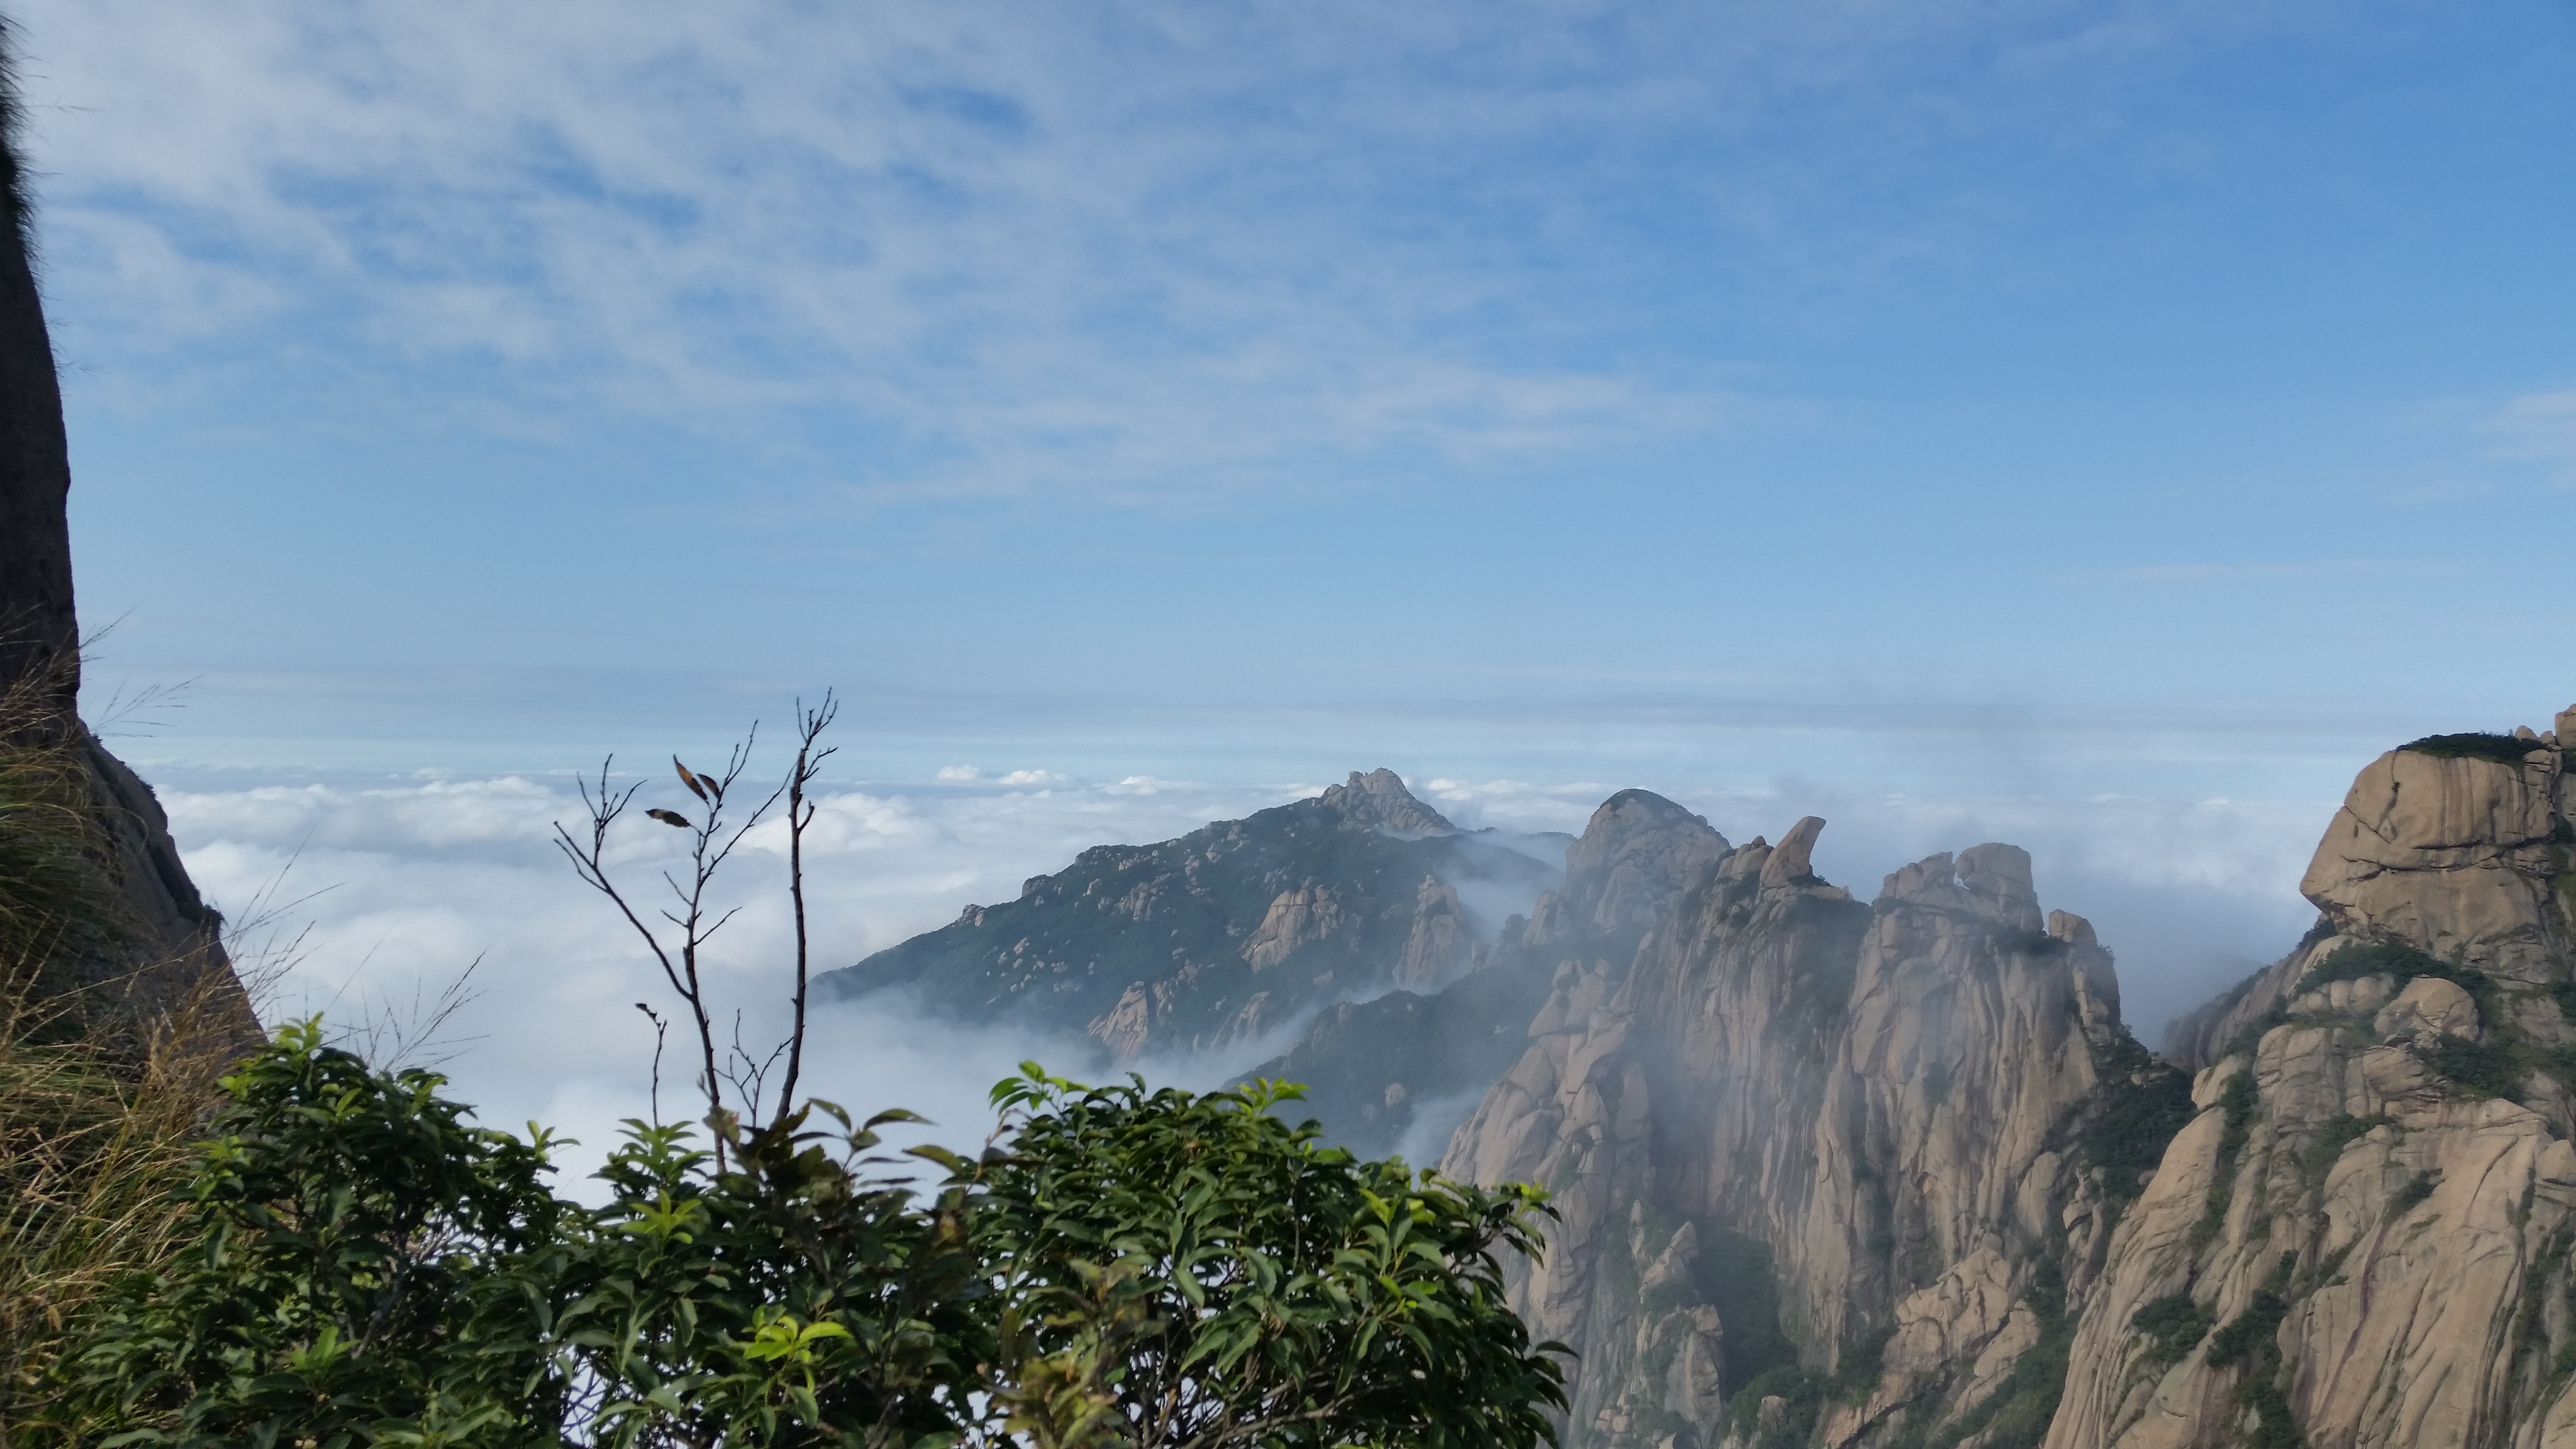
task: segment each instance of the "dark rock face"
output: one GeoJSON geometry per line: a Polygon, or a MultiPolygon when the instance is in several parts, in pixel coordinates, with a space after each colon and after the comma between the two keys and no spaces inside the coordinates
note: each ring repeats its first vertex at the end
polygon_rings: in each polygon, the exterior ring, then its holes
{"type": "MultiPolygon", "coordinates": [[[[79,663],[67,513],[69,478],[67,447],[56,368],[32,263],[32,212],[18,146],[19,107],[13,78],[0,75],[0,217],[8,234],[0,239],[0,691],[33,685],[53,714],[67,718],[76,707],[79,663]]],[[[0,33],[0,46],[14,43],[14,37],[0,33]]]]}
{"type": "Polygon", "coordinates": [[[184,869],[152,791],[92,736],[76,715],[80,667],[67,514],[70,478],[59,384],[32,261],[32,218],[17,141],[18,106],[5,55],[0,55],[0,208],[7,222],[0,243],[0,689],[9,747],[68,751],[88,777],[90,806],[124,909],[120,944],[55,964],[48,986],[78,991],[86,1005],[141,1020],[197,997],[247,1045],[257,1040],[258,1026],[219,943],[220,918],[205,906],[184,869]]]}
{"type": "Polygon", "coordinates": [[[1150,1051],[1200,1052],[1244,1041],[1291,1023],[1303,1012],[1395,983],[1427,990],[1490,952],[1496,927],[1479,924],[1461,902],[1461,889],[1533,896],[1558,874],[1551,865],[1486,833],[1462,832],[1410,794],[1393,772],[1380,769],[1300,801],[1149,846],[1094,846],[1061,873],[1031,878],[1012,902],[969,908],[957,921],[818,979],[816,989],[843,997],[905,986],[933,1009],[973,1018],[1012,1014],[1089,1033],[1120,1063],[1150,1051]]]}

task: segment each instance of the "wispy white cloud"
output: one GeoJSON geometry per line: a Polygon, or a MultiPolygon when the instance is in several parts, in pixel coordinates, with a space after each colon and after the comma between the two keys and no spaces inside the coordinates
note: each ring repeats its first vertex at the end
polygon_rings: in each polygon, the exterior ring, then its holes
{"type": "MultiPolygon", "coordinates": [[[[1413,149],[1458,143],[1463,121],[1395,98],[1384,75],[1336,113],[1214,127],[1226,111],[1280,101],[1274,67],[1342,67],[1367,40],[1252,16],[1238,27],[1016,10],[841,12],[798,7],[325,6],[239,1],[180,10],[121,4],[44,9],[28,17],[53,288],[69,302],[71,350],[130,355],[248,337],[264,322],[393,368],[492,368],[491,388],[539,413],[568,392],[714,420],[820,406],[873,420],[906,464],[846,481],[864,494],[1115,487],[1144,492],[1232,487],[1387,449],[1483,457],[1715,425],[1742,410],[1726,390],[1611,370],[1504,364],[1425,335],[1497,294],[1398,242],[1347,262],[1348,192],[1398,182],[1367,138],[1428,127],[1413,149]]],[[[1386,39],[1436,47],[1444,37],[1373,24],[1386,39]]],[[[1485,126],[1516,124],[1490,92],[1485,126]]]]}
{"type": "MultiPolygon", "coordinates": [[[[580,888],[550,843],[553,821],[579,824],[582,806],[566,783],[502,777],[355,788],[323,785],[162,792],[191,871],[211,901],[239,917],[260,900],[296,902],[249,944],[297,945],[296,957],[272,989],[271,1018],[317,1013],[346,1022],[435,995],[472,965],[476,1000],[454,1019],[454,1034],[475,1039],[446,1068],[498,1124],[539,1117],[582,1136],[587,1160],[612,1138],[616,1120],[645,1111],[653,1032],[634,1001],[672,1007],[650,958],[611,905],[580,888]]],[[[988,782],[900,791],[827,793],[805,842],[820,970],[832,968],[954,917],[962,905],[1013,898],[1025,876],[1060,868],[1082,848],[1105,841],[1162,839],[1289,798],[1293,790],[1178,786],[1152,796],[1089,789],[1038,791],[988,782]]],[[[829,1012],[819,1029],[813,1090],[861,1106],[906,1105],[939,1118],[957,1141],[979,1133],[981,1091],[1028,1055],[1070,1063],[1078,1047],[1045,1032],[938,1026],[876,1002],[829,1012]]],[[[719,993],[745,1011],[747,1039],[777,1030],[784,1013],[791,937],[783,880],[784,830],[773,822],[749,837],[725,904],[743,908],[707,957],[719,993]]],[[[641,904],[658,901],[679,833],[637,821],[612,839],[611,860],[641,904]]],[[[665,1109],[685,1087],[685,1070],[667,1068],[665,1109]]]]}
{"type": "Polygon", "coordinates": [[[2576,461],[2576,389],[2527,393],[2512,398],[2479,421],[2479,430],[2495,440],[2509,455],[2557,461],[2576,461]]]}
{"type": "Polygon", "coordinates": [[[2181,562],[2117,567],[2061,576],[2070,579],[2093,579],[2140,583],[2176,583],[2286,581],[2380,577],[2408,578],[2460,573],[2473,565],[2449,560],[2357,559],[2278,559],[2219,562],[2181,562]]]}
{"type": "MultiPolygon", "coordinates": [[[[778,416],[832,411],[870,432],[864,470],[816,460],[858,502],[900,495],[1076,490],[1124,497],[1331,484],[1361,460],[1487,463],[1808,416],[1797,399],[1752,396],[1723,368],[1594,347],[1652,301],[1618,292],[1583,310],[1530,307],[1529,279],[1594,245],[1617,208],[1674,180],[1647,156],[1739,138],[1682,174],[1719,224],[1711,265],[1800,274],[1809,291],[1960,255],[1994,219],[1920,202],[1860,225],[1818,164],[1869,168],[2048,111],[2027,90],[2235,33],[2221,11],[2123,5],[2080,27],[2044,3],[1892,13],[1882,6],[1233,8],[1199,14],[964,5],[864,12],[812,6],[434,5],[88,0],[31,5],[24,16],[51,272],[75,358],[191,361],[282,341],[357,365],[348,386],[399,392],[430,371],[441,407],[496,406],[536,428],[569,398],[698,423],[791,455],[807,443],[778,416]],[[1988,42],[2014,46],[2017,80],[1973,105],[1920,93],[1924,77],[1988,42]],[[1834,129],[1795,165],[1757,140],[1800,104],[1834,129]],[[1572,145],[1602,158],[1574,175],[1532,171],[1530,157],[1572,145]]],[[[122,367],[125,387],[188,388],[190,367],[122,367]]]]}

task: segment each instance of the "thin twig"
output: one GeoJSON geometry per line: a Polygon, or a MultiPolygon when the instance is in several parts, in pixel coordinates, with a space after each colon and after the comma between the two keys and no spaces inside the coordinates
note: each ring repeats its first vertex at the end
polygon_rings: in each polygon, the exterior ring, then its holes
{"type": "Polygon", "coordinates": [[[828,688],[819,707],[807,711],[798,700],[799,750],[789,780],[790,891],[793,904],[796,978],[788,1062],[777,1106],[777,1122],[783,1122],[792,1105],[801,1072],[801,1060],[807,1025],[809,970],[809,934],[802,865],[802,836],[817,810],[806,797],[806,787],[816,778],[824,761],[836,752],[834,747],[817,748],[817,740],[838,714],[838,700],[828,688]]]}

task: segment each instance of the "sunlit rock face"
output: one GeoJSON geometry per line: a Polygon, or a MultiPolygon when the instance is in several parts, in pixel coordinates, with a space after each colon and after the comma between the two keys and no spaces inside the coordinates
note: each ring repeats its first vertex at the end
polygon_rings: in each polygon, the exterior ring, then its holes
{"type": "Polygon", "coordinates": [[[2575,710],[2551,732],[2433,737],[2374,760],[2332,818],[2303,884],[2319,923],[2278,962],[2177,1024],[2160,1059],[2128,1035],[2111,953],[2081,917],[2045,909],[2024,851],[1993,842],[1925,858],[1886,877],[1868,902],[1814,873],[1819,818],[1739,847],[1675,802],[1635,789],[1610,796],[1563,851],[1562,877],[1440,822],[1388,774],[1357,776],[1318,799],[1151,847],[1109,847],[880,960],[970,1009],[1055,1009],[1121,1057],[1228,1040],[1302,1018],[1296,1044],[1255,1072],[1302,1082],[1330,1136],[1366,1152],[1434,1150],[1452,1177],[1545,1184],[1557,1213],[1544,1260],[1514,1265],[1510,1292],[1537,1335],[1570,1346],[1568,1449],[2200,1449],[2231,1444],[2576,1449],[2576,971],[2576,799],[2564,780],[2575,710]],[[1531,890],[1526,914],[1480,922],[1476,894],[1503,875],[1531,890]]]}
{"type": "Polygon", "coordinates": [[[2294,1426],[2310,1446],[2576,1445],[2569,1246],[2576,1237],[2576,1152],[2569,1147],[2576,1033],[2570,1026],[2570,847],[2576,828],[2559,741],[2527,731],[2523,739],[2450,735],[2388,753],[2363,770],[2328,828],[2302,887],[2322,915],[2313,937],[2219,1008],[2185,1024],[2173,1046],[2199,1067],[2196,1122],[2172,1144],[2154,1189],[2115,1230],[2102,1285],[2082,1313],[2051,1449],[2224,1444],[2249,1424],[2294,1426]],[[2145,1341],[2137,1316],[2156,1303],[2189,1305],[2210,1334],[2178,1349],[2145,1341]]]}
{"type": "Polygon", "coordinates": [[[2569,969],[2576,807],[2562,781],[2574,710],[2549,734],[2435,737],[2372,762],[2330,824],[2303,886],[2321,921],[2281,962],[2181,1023],[2160,1062],[2122,1028],[2112,959],[2079,917],[2042,911],[2023,852],[1995,844],[1930,858],[1889,876],[1867,906],[1811,873],[1818,821],[1699,860],[1661,913],[1636,916],[1634,950],[1561,951],[1520,1055],[1451,1140],[1443,1167],[1459,1177],[1546,1183],[1560,1213],[1545,1261],[1519,1267],[1512,1288],[1534,1331],[1575,1349],[1568,1445],[2136,1449],[2243,1444],[2576,1446],[2576,1093],[2576,974],[2569,969]]]}

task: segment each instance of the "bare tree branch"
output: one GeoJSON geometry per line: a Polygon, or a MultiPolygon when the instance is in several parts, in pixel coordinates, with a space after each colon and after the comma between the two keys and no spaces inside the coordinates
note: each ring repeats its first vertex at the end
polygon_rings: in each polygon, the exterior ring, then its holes
{"type": "Polygon", "coordinates": [[[790,888],[793,906],[796,980],[787,1067],[778,1102],[778,1121],[786,1116],[798,1085],[807,1023],[809,970],[809,928],[803,883],[802,838],[816,811],[805,792],[835,748],[817,746],[820,737],[838,715],[837,696],[828,689],[819,706],[809,710],[798,701],[799,750],[787,784],[789,803],[790,888]]]}
{"type": "MultiPolygon", "coordinates": [[[[689,1015],[699,1046],[698,1081],[706,1100],[718,1171],[727,1166],[728,1085],[741,1109],[740,1120],[760,1121],[766,1103],[772,1125],[783,1123],[792,1111],[801,1075],[809,1003],[810,933],[803,878],[802,840],[816,813],[809,789],[834,749],[818,742],[838,713],[838,698],[828,690],[819,706],[809,709],[798,701],[798,749],[786,778],[746,812],[731,812],[731,796],[750,761],[758,726],[730,750],[721,773],[698,773],[674,756],[674,773],[699,808],[688,814],[656,807],[642,812],[653,820],[689,833],[687,869],[661,872],[671,902],[654,913],[674,932],[669,939],[644,919],[613,879],[606,858],[607,837],[643,787],[640,782],[618,791],[609,784],[613,756],[604,762],[595,787],[586,779],[579,784],[590,827],[579,834],[557,822],[554,841],[583,882],[607,897],[644,941],[689,1015]],[[790,892],[794,920],[796,981],[791,1026],[785,1040],[765,1057],[756,1057],[741,1041],[741,1014],[737,1011],[730,1048],[720,1050],[703,972],[705,947],[739,912],[740,906],[717,909],[710,899],[711,886],[737,849],[784,799],[787,804],[790,892]],[[766,1087],[783,1054],[786,1067],[773,1101],[766,1087]]],[[[648,1005],[638,1004],[657,1024],[655,1110],[658,1121],[658,1070],[665,1023],[648,1005]]]]}

